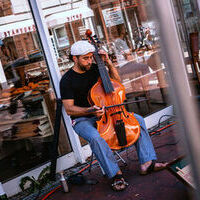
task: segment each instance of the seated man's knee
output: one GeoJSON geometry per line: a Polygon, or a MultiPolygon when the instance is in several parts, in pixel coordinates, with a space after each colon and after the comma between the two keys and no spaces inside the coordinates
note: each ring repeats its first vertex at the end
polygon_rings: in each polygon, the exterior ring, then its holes
{"type": "Polygon", "coordinates": [[[102,138],[98,135],[92,135],[90,138],[90,142],[97,143],[99,143],[100,142],[102,138]]]}
{"type": "Polygon", "coordinates": [[[141,116],[137,114],[134,114],[134,115],[138,121],[138,122],[145,123],[144,118],[141,116]]]}

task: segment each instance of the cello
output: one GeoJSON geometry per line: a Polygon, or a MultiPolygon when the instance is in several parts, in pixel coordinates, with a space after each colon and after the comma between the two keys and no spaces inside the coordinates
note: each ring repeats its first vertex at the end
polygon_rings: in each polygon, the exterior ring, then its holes
{"type": "Polygon", "coordinates": [[[86,35],[90,43],[95,46],[94,58],[98,66],[100,77],[97,82],[91,89],[88,96],[88,99],[91,104],[100,107],[104,107],[105,113],[97,123],[97,129],[101,137],[106,141],[110,148],[114,150],[118,150],[130,146],[136,142],[140,135],[140,127],[139,123],[132,113],[127,112],[124,106],[127,103],[123,103],[125,100],[125,89],[123,85],[119,82],[110,78],[107,71],[106,67],[103,61],[98,53],[98,48],[95,41],[92,36],[91,37],[92,33],[89,29],[86,31],[86,35]]]}

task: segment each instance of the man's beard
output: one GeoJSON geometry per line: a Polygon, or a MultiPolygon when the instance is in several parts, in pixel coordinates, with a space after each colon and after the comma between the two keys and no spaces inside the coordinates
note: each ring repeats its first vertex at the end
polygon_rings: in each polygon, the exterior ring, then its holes
{"type": "Polygon", "coordinates": [[[91,66],[91,64],[86,65],[88,66],[80,65],[79,63],[79,68],[83,71],[85,72],[89,70],[91,66]]]}

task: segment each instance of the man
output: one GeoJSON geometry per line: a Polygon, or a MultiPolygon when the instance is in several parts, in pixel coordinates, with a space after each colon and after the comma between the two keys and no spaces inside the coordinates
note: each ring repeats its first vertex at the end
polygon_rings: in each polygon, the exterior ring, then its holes
{"type": "MultiPolygon", "coordinates": [[[[112,151],[107,144],[104,139],[100,137],[100,135],[95,127],[95,124],[99,117],[104,116],[104,109],[96,106],[91,106],[88,101],[88,93],[90,89],[97,81],[99,77],[99,72],[96,64],[93,64],[93,53],[95,49],[93,45],[86,41],[78,41],[71,46],[71,57],[75,65],[67,72],[63,76],[60,83],[60,89],[63,102],[67,114],[71,116],[75,132],[89,142],[91,148],[97,159],[100,163],[107,176],[112,180],[111,188],[117,191],[124,190],[128,185],[124,179],[116,161],[112,151]]],[[[156,155],[143,118],[141,116],[134,114],[141,126],[141,133],[137,142],[135,143],[141,168],[140,174],[147,174],[152,171],[156,171],[166,167],[166,163],[155,163],[156,155]]],[[[107,54],[103,51],[98,51],[108,68],[110,77],[120,82],[120,78],[117,71],[110,60],[107,54]]]]}

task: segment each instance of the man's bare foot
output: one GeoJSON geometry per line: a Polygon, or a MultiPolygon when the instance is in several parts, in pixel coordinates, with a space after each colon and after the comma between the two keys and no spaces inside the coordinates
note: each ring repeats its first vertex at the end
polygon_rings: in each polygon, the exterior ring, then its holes
{"type": "Polygon", "coordinates": [[[145,175],[155,171],[159,171],[165,169],[168,163],[163,163],[157,162],[154,160],[150,161],[149,161],[141,165],[140,175],[141,173],[141,175],[145,175]]]}

